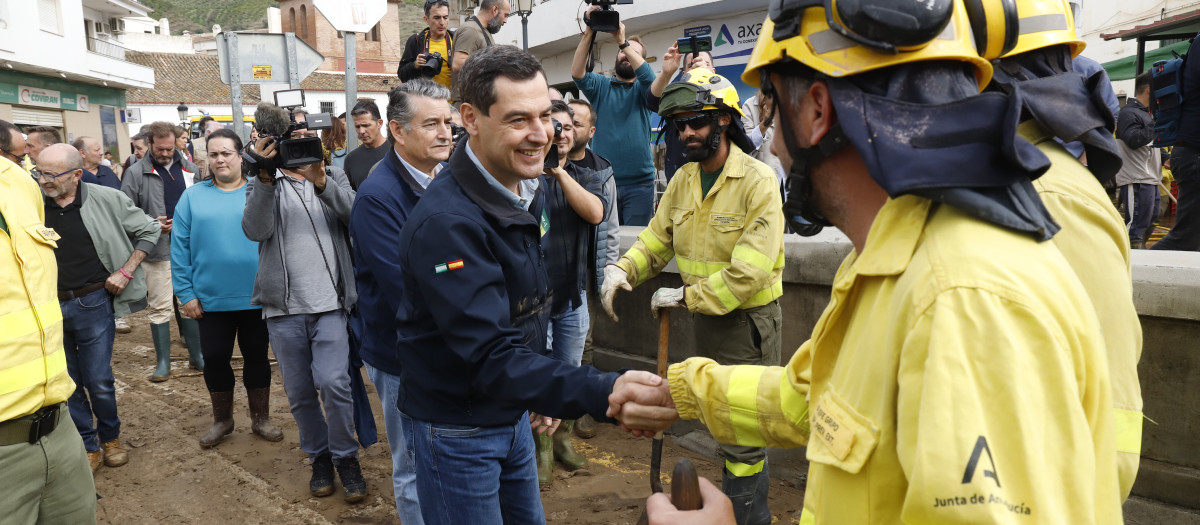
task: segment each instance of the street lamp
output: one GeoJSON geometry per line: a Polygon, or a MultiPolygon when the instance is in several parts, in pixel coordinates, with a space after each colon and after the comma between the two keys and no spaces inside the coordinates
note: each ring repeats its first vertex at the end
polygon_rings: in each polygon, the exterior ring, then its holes
{"type": "Polygon", "coordinates": [[[188,117],[188,108],[183,101],[176,108],[181,122],[186,122],[188,117]]]}
{"type": "Polygon", "coordinates": [[[523,40],[523,50],[528,53],[528,16],[531,14],[533,5],[533,0],[516,0],[517,13],[521,18],[522,22],[523,40]]]}

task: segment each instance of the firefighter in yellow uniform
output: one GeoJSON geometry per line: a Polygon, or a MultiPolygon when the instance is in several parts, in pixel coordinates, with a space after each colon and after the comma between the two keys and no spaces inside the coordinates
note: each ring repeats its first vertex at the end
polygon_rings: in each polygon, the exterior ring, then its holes
{"type": "Polygon", "coordinates": [[[12,152],[24,152],[23,139],[18,129],[7,121],[0,121],[0,208],[0,275],[6,276],[0,288],[0,471],[5,476],[4,495],[0,499],[0,515],[6,523],[94,523],[96,499],[93,479],[80,436],[72,424],[65,402],[76,387],[68,375],[62,341],[62,318],[57,295],[57,265],[53,251],[57,234],[44,226],[44,209],[41,192],[29,173],[9,159],[12,152]]]}
{"type": "MultiPolygon", "coordinates": [[[[1137,367],[1142,348],[1142,328],[1133,302],[1129,239],[1124,222],[1100,182],[1110,180],[1121,167],[1121,153],[1102,113],[1109,110],[1096,105],[1083,76],[1071,75],[1071,58],[1080,55],[1087,45],[1075,35],[1072,8],[1067,0],[1016,0],[1012,2],[969,0],[992,9],[1013,8],[1016,16],[991,16],[992,25],[980,31],[991,45],[979,50],[987,60],[1002,58],[988,90],[1016,89],[1030,118],[1019,125],[1019,136],[1034,144],[1051,159],[1055,167],[1033,183],[1043,202],[1063,229],[1052,239],[1082,282],[1101,324],[1109,362],[1117,440],[1119,479],[1122,501],[1129,496],[1139,466],[1142,429],[1142,401],[1137,367]],[[1089,163],[1085,167],[1055,140],[1083,142],[1089,163]],[[1002,24],[1005,19],[1018,21],[1017,29],[1002,24]],[[1015,44],[1011,50],[997,44],[1006,40],[1015,44]],[[1021,28],[1015,42],[1007,36],[1021,28]],[[1038,23],[1049,19],[1058,23],[1038,23]]],[[[974,15],[983,14],[985,9],[969,11],[974,15]]]]}
{"type": "MultiPolygon", "coordinates": [[[[651,309],[685,307],[692,312],[697,354],[724,364],[780,365],[781,344],[781,308],[783,255],[782,238],[784,223],[777,181],[773,169],[745,153],[754,149],[739,124],[741,112],[737,91],[729,81],[708,70],[698,69],[685,74],[664,90],[658,112],[677,126],[689,160],[672,179],[659,204],[657,212],[634,246],[615,264],[606,268],[602,293],[604,308],[616,320],[611,304],[617,288],[630,289],[656,276],[674,257],[685,287],[659,289],[653,296],[651,309]]],[[[738,446],[724,440],[721,449],[726,460],[722,488],[733,500],[739,524],[764,524],[772,521],[766,498],[770,481],[762,446],[738,446]]]]}
{"type": "MultiPolygon", "coordinates": [[[[776,108],[776,148],[789,174],[789,208],[812,222],[836,225],[855,245],[835,275],[831,300],[809,339],[784,367],[723,366],[700,356],[672,366],[665,386],[625,386],[610,397],[610,413],[639,433],[664,429],[677,417],[702,420],[719,441],[778,447],[806,446],[810,467],[801,523],[1122,523],[1116,429],[1105,337],[1086,289],[1054,239],[1058,228],[1033,186],[1033,178],[1063,169],[1018,132],[1010,118],[1013,98],[998,93],[974,94],[991,79],[991,65],[978,56],[963,3],[868,1],[870,9],[826,12],[832,1],[774,2],[742,79],[760,87],[776,108]]],[[[646,504],[653,523],[693,519],[656,495],[646,504]]],[[[1105,250],[1096,257],[1120,257],[1105,250]]]]}

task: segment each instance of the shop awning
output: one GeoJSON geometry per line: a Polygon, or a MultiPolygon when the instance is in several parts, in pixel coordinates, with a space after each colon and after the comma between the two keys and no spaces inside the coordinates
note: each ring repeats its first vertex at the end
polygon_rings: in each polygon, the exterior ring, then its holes
{"type": "MultiPolygon", "coordinates": [[[[1101,64],[1112,81],[1128,80],[1136,77],[1136,56],[1133,55],[1101,64]]],[[[1155,62],[1161,60],[1169,60],[1174,58],[1172,51],[1181,55],[1188,51],[1190,43],[1185,41],[1154,49],[1146,52],[1144,61],[1146,70],[1155,62]]]]}

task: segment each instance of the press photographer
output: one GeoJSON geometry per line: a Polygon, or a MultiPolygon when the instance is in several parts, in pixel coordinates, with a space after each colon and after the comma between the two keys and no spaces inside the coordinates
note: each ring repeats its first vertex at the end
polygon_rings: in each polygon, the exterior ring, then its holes
{"type": "MultiPolygon", "coordinates": [[[[291,411],[299,429],[300,445],[312,462],[311,495],[320,497],[333,494],[335,467],[349,503],[366,498],[366,487],[357,458],[358,447],[353,424],[347,315],[357,299],[346,231],[355,194],[341,168],[323,166],[320,142],[310,125],[318,114],[293,119],[287,110],[263,102],[255,113],[261,137],[246,153],[246,161],[253,164],[242,225],[246,238],[259,243],[259,264],[251,302],[262,307],[272,347],[279,364],[291,411]]],[[[294,107],[295,99],[281,105],[294,107]]]]}
{"type": "Polygon", "coordinates": [[[448,29],[449,5],[446,0],[430,0],[424,4],[424,20],[428,27],[410,36],[405,45],[405,49],[398,66],[397,75],[404,82],[417,78],[428,78],[448,88],[451,86],[451,72],[450,53],[453,49],[454,33],[448,29]]]}

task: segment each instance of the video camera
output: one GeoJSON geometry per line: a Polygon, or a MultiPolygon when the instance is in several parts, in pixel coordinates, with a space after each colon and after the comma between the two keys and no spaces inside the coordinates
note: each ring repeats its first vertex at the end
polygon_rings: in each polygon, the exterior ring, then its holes
{"type": "Polygon", "coordinates": [[[600,7],[600,9],[589,13],[585,13],[584,21],[587,26],[598,32],[614,32],[620,30],[620,17],[618,12],[613,9],[612,5],[619,5],[632,4],[633,0],[586,0],[588,4],[600,7]]]}
{"type": "Polygon", "coordinates": [[[435,77],[441,70],[443,68],[444,58],[439,52],[430,52],[425,54],[426,63],[424,65],[417,68],[422,75],[429,77],[435,77]]]}
{"type": "Polygon", "coordinates": [[[544,169],[551,169],[558,168],[560,160],[557,144],[555,144],[560,136],[561,137],[563,127],[561,122],[556,119],[552,118],[551,119],[554,129],[554,135],[551,141],[551,146],[545,158],[544,165],[544,169]]]}
{"type": "Polygon", "coordinates": [[[304,105],[304,92],[300,89],[279,91],[274,93],[275,104],[260,103],[254,114],[260,135],[271,137],[277,146],[274,167],[292,169],[321,162],[324,156],[321,139],[317,137],[292,137],[293,133],[300,130],[309,130],[316,131],[330,129],[332,125],[332,116],[328,113],[319,113],[307,114],[304,122],[297,122],[295,115],[296,109],[304,105]]]}
{"type": "Polygon", "coordinates": [[[455,123],[451,123],[450,128],[451,126],[452,142],[458,144],[462,140],[466,138],[467,134],[466,128],[455,123]]]}

